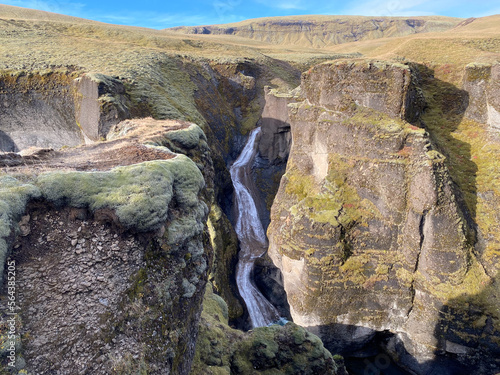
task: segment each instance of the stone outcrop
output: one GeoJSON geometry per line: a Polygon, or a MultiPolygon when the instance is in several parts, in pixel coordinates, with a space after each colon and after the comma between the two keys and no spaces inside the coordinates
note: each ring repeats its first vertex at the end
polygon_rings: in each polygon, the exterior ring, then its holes
{"type": "Polygon", "coordinates": [[[299,17],[277,17],[251,20],[238,23],[223,25],[184,27],[171,28],[167,30],[188,34],[199,34],[230,35],[257,40],[263,42],[274,44],[281,44],[306,47],[321,47],[363,40],[409,35],[417,33],[447,30],[457,25],[462,19],[443,17],[418,17],[408,18],[340,16],[301,16],[299,17]]]}
{"type": "Polygon", "coordinates": [[[36,74],[26,75],[12,75],[7,73],[0,76],[0,151],[16,152],[31,146],[42,147],[57,147],[78,145],[84,142],[84,137],[75,120],[75,110],[73,78],[70,74],[62,73],[56,73],[41,75],[36,74]]]}
{"type": "Polygon", "coordinates": [[[211,375],[220,374],[229,375],[233,374],[250,375],[275,373],[280,374],[307,374],[346,375],[342,356],[333,356],[329,351],[325,349],[321,341],[317,336],[290,322],[282,326],[260,327],[248,332],[244,332],[233,329],[228,326],[228,307],[224,300],[212,292],[212,287],[208,284],[204,299],[204,307],[200,324],[200,331],[195,358],[191,375],[211,375]]]}
{"type": "Polygon", "coordinates": [[[258,152],[254,161],[253,169],[252,169],[257,190],[260,196],[256,201],[259,214],[265,229],[269,225],[270,209],[278,188],[281,177],[285,171],[291,145],[291,136],[288,110],[287,105],[300,99],[297,92],[287,93],[282,93],[265,86],[264,90],[265,96],[264,95],[265,102],[261,118],[258,123],[261,128],[261,134],[258,140],[258,152]]]}
{"type": "Polygon", "coordinates": [[[79,77],[77,73],[66,71],[31,73],[20,72],[16,74],[6,73],[0,75],[0,143],[0,152],[17,152],[30,147],[55,148],[66,146],[74,146],[104,139],[112,126],[131,116],[127,107],[131,107],[130,101],[125,92],[123,83],[116,79],[100,74],[87,74],[79,77]]]}
{"type": "Polygon", "coordinates": [[[205,286],[212,259],[212,250],[206,225],[210,201],[203,174],[193,160],[184,155],[174,153],[164,146],[171,140],[184,149],[198,149],[197,155],[209,165],[211,161],[204,133],[197,126],[184,123],[143,120],[120,128],[122,137],[87,148],[70,149],[54,153],[42,161],[24,161],[17,167],[18,175],[31,174],[25,183],[11,177],[2,176],[2,201],[1,231],[3,256],[15,261],[17,297],[16,303],[18,344],[16,365],[32,373],[93,373],[98,374],[144,372],[155,374],[188,374],[193,356],[205,286]],[[110,155],[118,155],[121,167],[109,167],[110,155]],[[40,167],[44,172],[32,174],[40,167]]]}
{"type": "MultiPolygon", "coordinates": [[[[290,121],[293,141],[288,164],[272,209],[268,234],[270,241],[269,254],[283,274],[284,284],[294,321],[319,335],[330,350],[354,351],[360,348],[372,339],[376,331],[388,331],[394,334],[390,347],[398,361],[417,373],[424,373],[438,362],[437,354],[457,356],[464,364],[473,365],[498,350],[499,329],[494,306],[498,306],[498,294],[490,291],[488,302],[474,298],[496,283],[485,271],[474,250],[474,231],[468,223],[466,209],[458,203],[455,186],[444,163],[444,157],[434,149],[425,130],[406,122],[416,120],[424,105],[417,84],[416,73],[406,65],[366,61],[343,61],[318,66],[303,74],[301,88],[305,101],[290,108],[290,121]],[[479,324],[480,318],[492,323],[479,324]]],[[[485,368],[499,366],[493,361],[486,361],[485,368]]]]}
{"type": "Polygon", "coordinates": [[[75,117],[78,124],[84,134],[92,141],[96,141],[107,138],[106,137],[112,127],[121,121],[130,117],[130,110],[131,104],[129,96],[126,92],[123,82],[115,78],[100,74],[86,74],[74,80],[76,88],[76,109],[75,117]]]}
{"type": "Polygon", "coordinates": [[[262,158],[267,160],[271,164],[283,164],[287,162],[291,144],[291,139],[288,109],[287,107],[291,102],[297,102],[298,97],[291,94],[276,92],[265,86],[265,103],[259,123],[261,127],[261,136],[259,144],[259,154],[262,158]]]}
{"type": "Polygon", "coordinates": [[[484,123],[495,130],[500,130],[500,64],[493,65],[489,64],[470,64],[465,67],[465,74],[463,80],[463,89],[468,92],[468,105],[465,116],[480,123],[484,123]]]}

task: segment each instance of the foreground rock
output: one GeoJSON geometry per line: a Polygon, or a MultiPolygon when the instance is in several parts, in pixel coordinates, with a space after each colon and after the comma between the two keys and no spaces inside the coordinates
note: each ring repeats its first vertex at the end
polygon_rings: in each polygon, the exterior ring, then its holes
{"type": "MultiPolygon", "coordinates": [[[[197,148],[208,158],[205,135],[198,126],[180,122],[144,120],[143,127],[128,123],[129,135],[112,141],[50,154],[43,160],[22,161],[16,168],[16,178],[2,175],[0,184],[3,211],[1,218],[1,235],[2,265],[8,255],[10,262],[15,261],[17,299],[16,303],[18,344],[16,366],[35,374],[63,373],[89,373],[98,374],[144,372],[151,374],[187,374],[191,366],[205,286],[212,256],[206,225],[209,199],[203,175],[197,165],[185,155],[174,153],[164,146],[173,140],[186,147],[197,148]]],[[[2,336],[4,347],[8,340],[8,336],[2,336]]]]}
{"type": "Polygon", "coordinates": [[[268,327],[261,327],[245,333],[228,327],[228,306],[220,297],[213,293],[208,285],[204,300],[204,307],[200,324],[200,332],[198,340],[195,359],[191,375],[232,374],[248,375],[263,374],[310,374],[343,375],[347,374],[343,365],[343,360],[341,356],[332,356],[330,352],[325,349],[321,341],[317,336],[290,322],[283,326],[275,325],[268,327]]]}

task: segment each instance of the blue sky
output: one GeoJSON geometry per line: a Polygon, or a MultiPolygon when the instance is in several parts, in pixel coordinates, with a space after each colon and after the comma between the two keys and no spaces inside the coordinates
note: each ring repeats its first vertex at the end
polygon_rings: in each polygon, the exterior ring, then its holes
{"type": "Polygon", "coordinates": [[[112,0],[108,1],[86,0],[75,0],[71,2],[64,2],[56,0],[3,0],[3,4],[43,10],[75,16],[109,23],[148,27],[157,29],[185,25],[202,25],[235,22],[250,18],[310,14],[386,16],[441,15],[466,18],[471,17],[479,17],[500,13],[500,4],[498,0],[360,0],[355,1],[347,0],[320,1],[316,0],[214,0],[210,1],[196,0],[183,1],[159,0],[150,1],[112,0]]]}

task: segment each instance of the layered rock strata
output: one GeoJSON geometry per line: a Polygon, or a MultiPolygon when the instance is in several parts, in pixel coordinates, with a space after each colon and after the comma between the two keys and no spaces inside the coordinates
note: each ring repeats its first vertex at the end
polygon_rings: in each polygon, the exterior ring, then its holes
{"type": "Polygon", "coordinates": [[[209,165],[205,136],[199,127],[181,122],[145,120],[127,124],[128,134],[115,140],[92,146],[49,153],[44,160],[21,161],[16,168],[17,177],[3,176],[1,180],[3,214],[1,218],[2,258],[15,263],[17,296],[16,309],[18,343],[16,365],[32,373],[93,373],[98,374],[144,372],[155,374],[188,374],[193,357],[206,280],[213,256],[206,225],[209,199],[203,174],[193,160],[184,155],[174,153],[164,146],[169,138],[185,148],[198,148],[201,155],[209,165]],[[113,156],[119,159],[119,167],[114,167],[113,156]]]}
{"type": "MultiPolygon", "coordinates": [[[[444,157],[434,149],[425,130],[412,124],[424,107],[415,72],[406,65],[367,61],[344,61],[319,65],[303,75],[301,87],[305,102],[290,106],[290,121],[293,140],[288,165],[273,206],[268,234],[270,241],[269,255],[283,273],[284,284],[294,321],[319,335],[330,350],[353,351],[370,341],[376,331],[389,331],[395,335],[390,346],[397,359],[416,372],[423,373],[436,364],[436,354],[451,353],[470,365],[479,362],[484,353],[498,352],[498,297],[495,289],[496,281],[487,275],[474,250],[474,231],[468,224],[466,208],[457,203],[456,188],[444,163],[444,157]],[[487,301],[473,297],[488,294],[487,301]]],[[[490,361],[485,367],[499,365],[490,361]]]]}

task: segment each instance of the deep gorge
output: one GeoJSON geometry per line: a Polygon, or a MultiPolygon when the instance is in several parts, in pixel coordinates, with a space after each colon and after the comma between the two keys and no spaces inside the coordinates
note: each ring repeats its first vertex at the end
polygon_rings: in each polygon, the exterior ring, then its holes
{"type": "MultiPolygon", "coordinates": [[[[467,66],[462,89],[435,78],[433,71],[417,65],[367,60],[341,60],[315,66],[300,76],[300,70],[281,62],[247,60],[223,63],[169,57],[152,70],[162,84],[147,89],[148,82],[72,71],[60,74],[4,75],[0,87],[4,105],[0,113],[2,169],[17,178],[15,182],[2,175],[3,189],[20,203],[2,216],[2,256],[17,256],[27,286],[37,254],[31,254],[33,244],[41,243],[42,266],[71,251],[58,273],[77,259],[76,274],[102,261],[99,247],[109,248],[102,277],[122,279],[125,286],[114,298],[91,305],[89,319],[80,323],[81,345],[89,355],[76,355],[66,364],[29,362],[27,367],[41,373],[87,363],[111,348],[117,356],[96,363],[94,373],[104,373],[114,366],[129,371],[148,365],[150,373],[188,374],[194,357],[193,374],[202,374],[206,365],[216,367],[228,374],[288,366],[290,373],[299,369],[304,351],[315,364],[317,373],[342,373],[343,361],[323,350],[377,364],[389,358],[412,373],[423,374],[432,369],[451,374],[468,373],[479,365],[484,374],[498,370],[498,296],[496,238],[475,214],[495,206],[496,198],[474,181],[475,172],[464,177],[455,161],[468,155],[463,167],[473,169],[472,152],[448,137],[465,117],[475,129],[496,129],[496,102],[485,100],[485,91],[497,93],[499,66],[467,66]],[[239,246],[234,229],[233,188],[228,170],[243,148],[249,133],[257,124],[263,128],[252,170],[254,182],[259,192],[257,211],[270,240],[269,254],[256,262],[255,282],[283,315],[308,330],[295,326],[264,328],[245,333],[230,327],[251,328],[234,279],[239,246]],[[86,202],[66,195],[72,190],[63,183],[69,171],[76,186],[84,174],[113,183],[114,165],[98,164],[116,154],[134,155],[119,172],[129,177],[119,181],[135,192],[136,164],[147,163],[152,181],[159,181],[174,193],[167,202],[168,211],[150,226],[117,213],[129,211],[124,201],[100,203],[109,188],[103,182],[86,202]],[[131,249],[126,261],[134,265],[108,276],[123,246],[131,249]],[[52,127],[42,145],[34,138],[32,118],[52,127]],[[98,315],[102,326],[93,342],[87,328],[98,315]],[[34,150],[15,153],[30,146],[67,147],[65,151],[34,150]],[[85,162],[85,148],[75,146],[87,142],[94,155],[85,162]],[[172,71],[182,71],[183,82],[173,85],[172,71]],[[61,223],[68,223],[76,234],[66,238],[61,223]],[[43,224],[51,228],[54,239],[44,234],[43,224]],[[199,328],[199,348],[195,355],[195,338],[199,328]],[[162,173],[164,162],[174,177],[162,173]],[[278,78],[282,87],[268,88],[278,78]],[[292,353],[286,358],[278,358],[281,352],[292,353]],[[480,191],[480,202],[471,197],[480,191]],[[131,355],[118,358],[125,350],[131,355]]],[[[44,345],[52,345],[62,359],[73,343],[33,342],[26,338],[27,360],[37,358],[44,345]]],[[[73,291],[51,290],[70,306],[66,298],[96,291],[90,278],[73,291]]],[[[44,324],[25,301],[26,330],[44,324]]],[[[70,272],[57,282],[48,277],[47,285],[71,284],[73,276],[70,272]]],[[[60,309],[63,322],[75,312],[60,309]]],[[[158,192],[137,194],[163,196],[158,192]]]]}

